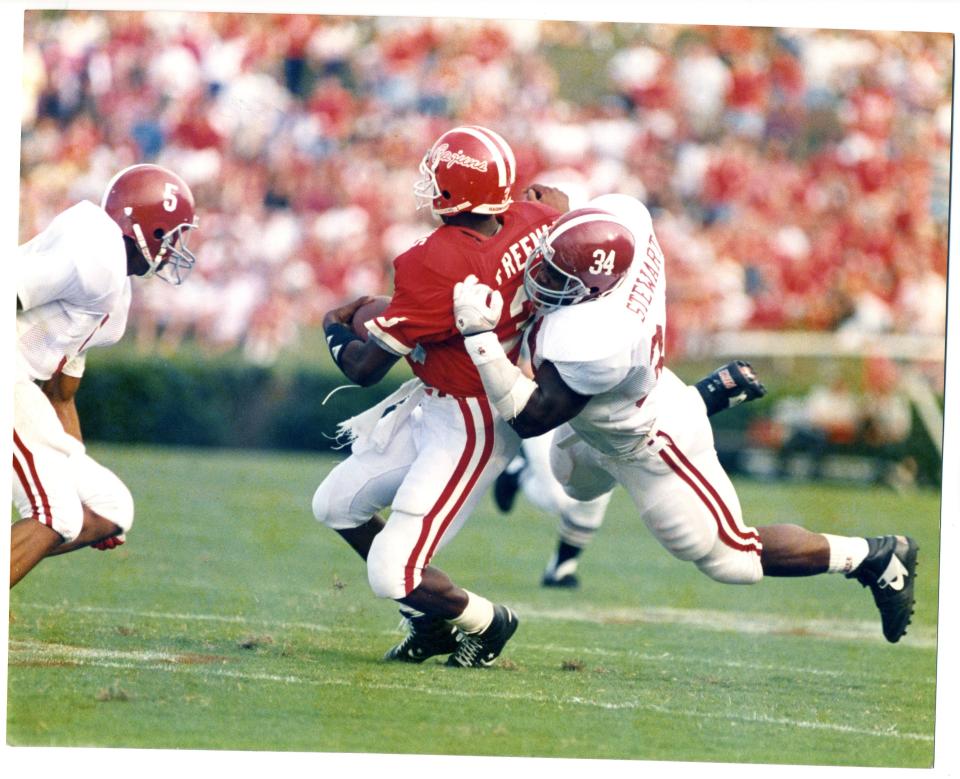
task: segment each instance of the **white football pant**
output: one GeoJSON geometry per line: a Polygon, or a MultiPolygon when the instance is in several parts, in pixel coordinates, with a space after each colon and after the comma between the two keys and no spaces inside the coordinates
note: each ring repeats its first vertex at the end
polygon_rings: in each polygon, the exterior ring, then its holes
{"type": "Polygon", "coordinates": [[[744,584],[755,583],[762,578],[760,537],[755,529],[744,524],[737,494],[714,449],[713,434],[702,399],[695,388],[667,379],[671,383],[662,389],[658,421],[633,457],[619,458],[602,454],[582,441],[568,424],[559,428],[551,450],[551,467],[570,496],[582,500],[590,500],[607,493],[617,483],[622,484],[630,494],[645,524],[661,544],[678,559],[694,562],[705,574],[720,582],[744,584]]]}
{"type": "Polygon", "coordinates": [[[82,529],[84,506],[119,526],[125,532],[132,526],[134,513],[133,499],[128,489],[112,471],[97,463],[86,453],[84,445],[65,431],[48,399],[37,385],[28,380],[17,380],[14,386],[14,431],[12,495],[14,506],[22,518],[34,517],[60,534],[66,543],[74,540],[82,529]]]}
{"type": "Polygon", "coordinates": [[[551,443],[556,431],[551,431],[543,435],[522,440],[522,450],[527,463],[521,472],[519,482],[525,496],[534,506],[549,514],[559,515],[558,531],[561,538],[571,545],[582,548],[588,545],[603,522],[613,489],[596,498],[586,501],[580,501],[570,497],[553,473],[550,462],[551,443]]]}
{"type": "Polygon", "coordinates": [[[520,447],[520,438],[497,414],[486,398],[458,398],[429,391],[417,408],[402,421],[382,448],[365,446],[337,465],[318,487],[311,502],[315,519],[336,530],[357,527],[388,506],[393,507],[384,529],[375,537],[367,559],[368,579],[373,592],[381,598],[402,599],[420,584],[422,570],[437,552],[455,537],[476,505],[520,447]]]}

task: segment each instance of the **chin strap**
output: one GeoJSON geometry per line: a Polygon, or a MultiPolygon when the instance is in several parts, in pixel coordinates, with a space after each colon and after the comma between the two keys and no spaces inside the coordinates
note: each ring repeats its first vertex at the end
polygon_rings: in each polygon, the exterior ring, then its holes
{"type": "Polygon", "coordinates": [[[464,337],[464,341],[467,352],[476,366],[485,390],[492,404],[503,418],[510,421],[521,413],[538,387],[536,383],[525,375],[517,366],[510,362],[500,342],[493,331],[488,331],[464,337]]]}

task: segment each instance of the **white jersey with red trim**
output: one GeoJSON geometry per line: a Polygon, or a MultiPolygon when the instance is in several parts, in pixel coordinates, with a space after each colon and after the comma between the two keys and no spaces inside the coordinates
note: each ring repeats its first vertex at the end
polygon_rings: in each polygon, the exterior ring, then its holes
{"type": "Polygon", "coordinates": [[[82,376],[85,351],[95,345],[109,345],[119,340],[125,330],[131,298],[131,287],[127,272],[126,252],[120,228],[100,207],[88,201],[82,201],[58,215],[47,228],[19,248],[16,256],[17,296],[21,309],[17,314],[17,372],[34,380],[46,380],[59,370],[73,376],[82,376]]]}
{"type": "Polygon", "coordinates": [[[588,202],[587,207],[601,208],[616,215],[633,233],[636,247],[635,258],[628,273],[613,291],[597,299],[552,310],[537,321],[531,331],[531,354],[535,369],[546,359],[554,365],[565,383],[574,391],[593,398],[570,424],[590,445],[607,454],[623,455],[636,449],[639,435],[647,433],[657,417],[656,387],[664,367],[664,342],[666,322],[664,258],[656,239],[649,212],[640,201],[625,195],[605,195],[588,202]]]}

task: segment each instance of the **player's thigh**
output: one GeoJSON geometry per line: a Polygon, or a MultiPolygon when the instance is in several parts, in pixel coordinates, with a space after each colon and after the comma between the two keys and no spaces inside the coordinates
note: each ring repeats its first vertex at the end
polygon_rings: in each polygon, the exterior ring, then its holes
{"type": "Polygon", "coordinates": [[[618,465],[621,480],[641,512],[642,519],[663,546],[680,559],[696,561],[711,553],[718,542],[733,549],[759,549],[759,535],[744,523],[740,503],[735,488],[717,458],[706,414],[691,401],[687,413],[664,414],[662,422],[652,436],[653,445],[643,448],[637,460],[618,465]]]}
{"type": "Polygon", "coordinates": [[[55,530],[67,541],[71,541],[79,534],[83,520],[83,511],[70,464],[71,454],[83,452],[83,445],[65,432],[51,405],[39,388],[31,383],[15,382],[14,408],[12,496],[15,508],[22,518],[33,517],[55,530]]]}
{"type": "Polygon", "coordinates": [[[374,538],[367,558],[368,578],[372,589],[380,597],[401,598],[419,586],[423,570],[436,552],[454,538],[497,476],[519,450],[520,441],[510,426],[491,413],[486,399],[433,398],[424,404],[416,458],[410,465],[393,501],[391,513],[383,530],[374,538]]]}
{"type": "Polygon", "coordinates": [[[326,476],[315,491],[312,501],[312,509],[316,520],[336,530],[353,528],[365,523],[376,513],[391,505],[398,490],[416,456],[416,445],[412,421],[408,418],[382,451],[370,447],[350,456],[335,466],[326,476]]]}
{"type": "Polygon", "coordinates": [[[520,440],[510,426],[494,414],[486,399],[460,399],[431,397],[424,405],[416,458],[411,464],[393,502],[394,511],[423,518],[424,543],[427,550],[435,550],[455,535],[499,474],[519,450],[520,440]]]}
{"type": "Polygon", "coordinates": [[[591,447],[579,438],[569,425],[565,424],[556,430],[550,449],[550,464],[553,477],[562,487],[567,496],[577,501],[593,501],[611,493],[616,484],[616,478],[602,457],[591,447]]]}

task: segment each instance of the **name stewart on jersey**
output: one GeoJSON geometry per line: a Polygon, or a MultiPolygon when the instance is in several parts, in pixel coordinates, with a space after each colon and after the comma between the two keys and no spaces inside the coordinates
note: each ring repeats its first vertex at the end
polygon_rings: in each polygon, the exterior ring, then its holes
{"type": "Polygon", "coordinates": [[[626,309],[640,316],[641,322],[645,321],[649,308],[655,296],[655,290],[659,280],[663,266],[663,255],[654,235],[651,232],[645,254],[638,266],[632,281],[632,285],[626,303],[626,309]]]}
{"type": "Polygon", "coordinates": [[[501,259],[501,266],[495,274],[496,286],[500,287],[505,279],[510,279],[516,274],[524,271],[527,259],[542,237],[548,230],[548,226],[540,226],[535,230],[509,246],[508,250],[503,255],[501,259]]]}

